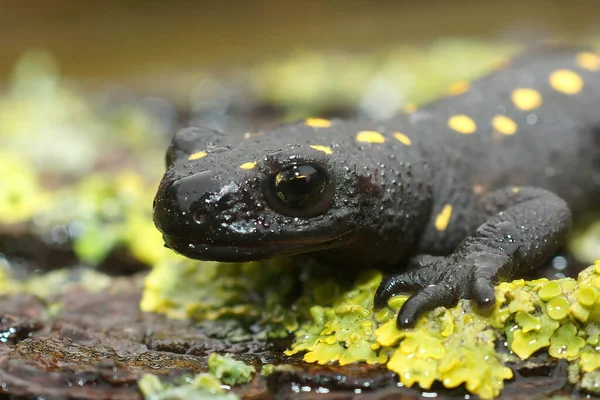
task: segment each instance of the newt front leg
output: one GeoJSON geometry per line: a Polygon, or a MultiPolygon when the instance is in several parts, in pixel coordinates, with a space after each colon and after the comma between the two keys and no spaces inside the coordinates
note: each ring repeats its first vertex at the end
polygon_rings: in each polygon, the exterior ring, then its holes
{"type": "Polygon", "coordinates": [[[411,327],[423,312],[442,306],[453,306],[462,298],[474,300],[481,307],[491,307],[494,303],[494,286],[499,280],[512,278],[517,274],[537,267],[554,254],[565,241],[571,225],[571,213],[565,201],[553,193],[543,189],[531,187],[501,189],[482,197],[477,206],[489,217],[472,235],[468,237],[447,257],[420,258],[420,267],[385,279],[379,287],[375,296],[375,306],[379,308],[385,306],[389,298],[402,292],[416,293],[406,301],[399,313],[397,323],[400,328],[411,327]]]}

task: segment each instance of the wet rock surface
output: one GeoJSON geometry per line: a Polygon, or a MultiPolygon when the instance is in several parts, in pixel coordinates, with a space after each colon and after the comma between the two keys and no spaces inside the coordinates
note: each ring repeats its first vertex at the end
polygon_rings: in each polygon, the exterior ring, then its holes
{"type": "MultiPolygon", "coordinates": [[[[251,382],[234,387],[232,391],[243,399],[306,399],[318,397],[324,399],[416,399],[423,395],[419,391],[398,386],[395,375],[381,366],[358,364],[345,366],[306,364],[298,356],[282,357],[287,341],[267,342],[255,339],[235,343],[225,338],[228,329],[238,329],[230,322],[193,323],[186,320],[175,320],[138,310],[141,290],[136,277],[115,279],[114,290],[93,292],[74,286],[48,303],[28,293],[0,296],[0,388],[3,393],[1,398],[130,399],[142,399],[137,382],[146,373],[157,374],[163,381],[170,381],[184,374],[194,374],[207,371],[207,358],[212,352],[227,353],[259,369],[270,362],[277,365],[273,373],[267,376],[256,374],[251,382]]],[[[534,358],[513,366],[518,373],[515,380],[508,383],[503,392],[504,398],[544,398],[555,393],[568,394],[566,363],[543,357],[534,358]]],[[[440,388],[431,391],[438,391],[438,398],[461,398],[467,393],[460,388],[452,392],[440,388]]]]}

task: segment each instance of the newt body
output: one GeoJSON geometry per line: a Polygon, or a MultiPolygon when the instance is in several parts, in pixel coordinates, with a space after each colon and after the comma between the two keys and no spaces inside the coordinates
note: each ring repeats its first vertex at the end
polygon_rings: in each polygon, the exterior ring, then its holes
{"type": "Polygon", "coordinates": [[[471,298],[484,308],[494,302],[493,284],[540,266],[563,245],[574,215],[600,205],[600,55],[587,48],[546,47],[515,57],[509,65],[470,84],[462,84],[459,91],[414,111],[383,121],[352,121],[311,119],[240,139],[200,127],[188,127],[176,133],[167,156],[168,168],[155,198],[154,219],[169,248],[190,258],[224,261],[246,261],[307,252],[330,263],[393,268],[400,273],[383,280],[374,302],[381,308],[392,295],[406,291],[414,293],[399,312],[398,326],[411,326],[421,312],[443,305],[454,305],[459,298],[471,298]]]}

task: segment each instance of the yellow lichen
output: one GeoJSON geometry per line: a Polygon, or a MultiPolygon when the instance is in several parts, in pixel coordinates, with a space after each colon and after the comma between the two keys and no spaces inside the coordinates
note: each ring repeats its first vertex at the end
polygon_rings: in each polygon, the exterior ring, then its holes
{"type": "Polygon", "coordinates": [[[562,295],[562,290],[559,284],[555,282],[548,282],[541,287],[538,293],[539,296],[542,301],[548,301],[553,298],[557,296],[562,295]]]}
{"type": "Polygon", "coordinates": [[[560,320],[566,317],[569,304],[568,300],[564,297],[556,297],[551,299],[547,304],[547,312],[550,317],[556,320],[560,320]]]}
{"type": "Polygon", "coordinates": [[[573,323],[569,322],[556,330],[550,341],[549,353],[552,357],[559,358],[565,358],[571,360],[577,357],[585,344],[585,340],[577,335],[577,328],[573,323]]]}
{"type": "Polygon", "coordinates": [[[583,352],[579,361],[580,366],[584,372],[589,372],[594,371],[600,369],[600,353],[593,351],[583,352]]]}
{"type": "MultiPolygon", "coordinates": [[[[428,313],[420,319],[414,329],[399,330],[396,326],[396,314],[406,300],[406,296],[396,296],[388,301],[388,307],[371,314],[368,309],[356,308],[354,300],[345,306],[337,301],[335,308],[321,308],[316,317],[296,332],[297,338],[289,354],[308,350],[304,360],[323,364],[333,361],[347,362],[362,354],[366,362],[385,362],[387,367],[398,374],[399,380],[406,386],[418,385],[424,389],[430,388],[434,382],[440,382],[449,389],[463,384],[467,390],[484,398],[491,398],[500,394],[505,380],[512,378],[512,371],[505,364],[505,359],[495,351],[496,340],[506,340],[511,351],[520,358],[526,359],[538,351],[548,351],[552,357],[578,360],[581,355],[585,355],[585,368],[594,368],[599,361],[590,347],[600,343],[600,326],[591,322],[582,329],[575,321],[577,316],[570,311],[573,306],[578,306],[593,316],[597,316],[598,296],[591,295],[590,290],[597,290],[593,283],[600,282],[600,274],[592,267],[581,273],[578,282],[568,278],[551,281],[544,279],[530,281],[518,280],[499,284],[496,289],[496,303],[493,313],[484,317],[471,310],[469,301],[462,301],[455,307],[449,309],[439,308],[428,313]],[[348,343],[357,338],[365,339],[374,329],[376,342],[360,351],[350,350],[351,357],[344,357],[348,343]],[[343,321],[342,317],[351,314],[357,319],[343,321]],[[330,340],[335,333],[336,340],[330,340]]],[[[347,301],[359,293],[362,299],[366,292],[351,291],[344,295],[347,301]]],[[[367,290],[375,290],[375,279],[371,285],[361,287],[367,290]]]]}

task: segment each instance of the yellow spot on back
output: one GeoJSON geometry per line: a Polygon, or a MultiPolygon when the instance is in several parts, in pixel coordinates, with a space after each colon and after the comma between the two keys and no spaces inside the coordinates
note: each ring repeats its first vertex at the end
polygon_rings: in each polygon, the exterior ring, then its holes
{"type": "Polygon", "coordinates": [[[510,118],[506,116],[500,115],[495,115],[492,120],[492,125],[496,131],[502,134],[507,135],[514,135],[517,130],[517,124],[510,118]]]}
{"type": "Polygon", "coordinates": [[[256,163],[254,162],[247,162],[242,164],[238,167],[241,169],[247,170],[252,169],[256,167],[256,163]]]}
{"type": "Polygon", "coordinates": [[[408,146],[410,146],[412,142],[410,138],[404,134],[399,132],[395,132],[394,135],[395,138],[402,143],[408,146]]]}
{"type": "Polygon", "coordinates": [[[411,102],[404,107],[404,111],[408,113],[411,113],[417,110],[417,106],[411,102]]]}
{"type": "Polygon", "coordinates": [[[448,94],[455,96],[458,95],[462,94],[468,91],[470,86],[468,82],[466,81],[460,81],[452,84],[448,89],[448,94]]]}
{"type": "Polygon", "coordinates": [[[525,111],[529,111],[540,107],[543,101],[541,94],[537,91],[533,89],[527,88],[520,88],[513,91],[511,97],[513,102],[515,106],[521,110],[525,111]]]}
{"type": "Polygon", "coordinates": [[[550,85],[556,90],[563,93],[570,95],[576,94],[582,91],[583,85],[583,81],[581,77],[576,73],[572,71],[563,69],[564,70],[558,70],[552,73],[549,78],[550,85]]]}
{"type": "Polygon", "coordinates": [[[456,115],[449,118],[448,122],[448,126],[452,129],[460,133],[465,134],[471,134],[475,132],[477,128],[476,123],[469,117],[465,115],[456,115]]]}
{"type": "Polygon", "coordinates": [[[520,190],[520,188],[518,187],[513,187],[512,190],[513,193],[518,193],[520,190]]]}
{"type": "Polygon", "coordinates": [[[324,152],[326,154],[331,154],[333,153],[332,149],[328,146],[316,145],[311,145],[310,147],[316,150],[324,152]]]}
{"type": "Polygon", "coordinates": [[[319,128],[323,128],[330,127],[332,122],[326,119],[318,118],[309,118],[305,120],[305,124],[312,127],[319,128]]]}
{"type": "Polygon", "coordinates": [[[204,157],[208,154],[204,151],[199,151],[194,153],[190,155],[189,155],[188,159],[189,161],[199,159],[204,157]]]}
{"type": "Polygon", "coordinates": [[[579,53],[576,57],[576,64],[581,68],[593,71],[600,71],[600,57],[596,54],[589,52],[579,53]]]}
{"type": "Polygon", "coordinates": [[[363,143],[384,143],[385,141],[385,137],[380,133],[376,131],[360,131],[356,136],[356,141],[363,143]]]}
{"type": "Polygon", "coordinates": [[[446,204],[443,208],[441,212],[436,216],[435,223],[435,228],[439,231],[445,231],[449,223],[452,213],[452,207],[450,204],[446,204]]]}

